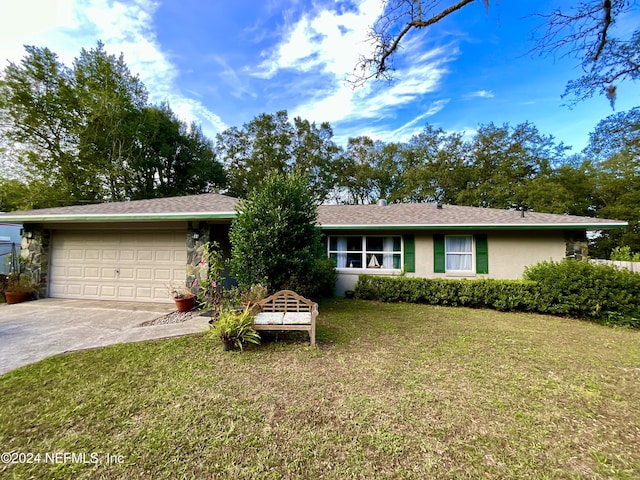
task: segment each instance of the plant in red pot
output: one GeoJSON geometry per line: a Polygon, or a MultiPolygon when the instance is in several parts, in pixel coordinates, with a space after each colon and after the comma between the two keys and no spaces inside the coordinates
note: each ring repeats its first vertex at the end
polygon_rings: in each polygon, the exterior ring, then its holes
{"type": "Polygon", "coordinates": [[[187,312],[193,309],[195,304],[196,296],[188,288],[184,287],[178,287],[176,288],[171,288],[170,291],[172,297],[176,305],[176,309],[180,312],[187,312]]]}
{"type": "Polygon", "coordinates": [[[35,290],[36,285],[31,276],[24,273],[12,272],[8,277],[7,285],[4,291],[5,300],[7,304],[16,304],[25,301],[35,290]]]}

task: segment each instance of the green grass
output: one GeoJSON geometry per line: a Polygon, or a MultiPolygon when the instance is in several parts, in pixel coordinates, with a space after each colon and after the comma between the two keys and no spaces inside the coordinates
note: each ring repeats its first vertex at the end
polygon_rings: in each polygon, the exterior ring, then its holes
{"type": "Polygon", "coordinates": [[[550,316],[336,299],[320,303],[317,351],[304,345],[305,336],[287,335],[241,352],[226,352],[206,334],[81,352],[51,358],[0,377],[0,444],[4,452],[37,453],[56,452],[85,453],[88,462],[0,464],[0,478],[232,478],[245,479],[502,478],[569,479],[640,478],[640,332],[550,316]],[[121,463],[105,464],[105,454],[120,455],[121,463]],[[91,452],[100,456],[97,465],[89,462],[91,452]]]}

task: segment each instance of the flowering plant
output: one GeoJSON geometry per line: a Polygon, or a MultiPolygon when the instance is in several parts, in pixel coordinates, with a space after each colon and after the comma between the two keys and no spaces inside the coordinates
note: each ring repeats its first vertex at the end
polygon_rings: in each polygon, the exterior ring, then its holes
{"type": "Polygon", "coordinates": [[[195,278],[192,287],[197,288],[198,293],[197,295],[200,307],[211,312],[212,318],[218,319],[223,296],[224,262],[218,242],[207,242],[200,247],[201,251],[201,259],[194,271],[195,278]]]}

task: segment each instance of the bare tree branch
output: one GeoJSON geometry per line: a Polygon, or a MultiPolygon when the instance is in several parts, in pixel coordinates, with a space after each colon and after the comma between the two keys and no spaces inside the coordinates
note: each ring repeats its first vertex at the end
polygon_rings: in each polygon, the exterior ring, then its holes
{"type": "MultiPolygon", "coordinates": [[[[356,87],[361,86],[372,78],[391,78],[389,71],[393,70],[391,60],[397,52],[405,36],[414,29],[422,29],[432,26],[477,0],[459,0],[443,9],[442,0],[432,0],[428,2],[421,0],[386,0],[384,13],[372,28],[368,38],[373,47],[372,56],[361,56],[352,76],[349,82],[356,87]]],[[[488,7],[489,0],[483,0],[484,4],[488,7]]]]}
{"type": "Polygon", "coordinates": [[[601,54],[607,41],[607,37],[608,29],[612,21],[612,9],[611,0],[604,0],[603,3],[604,16],[603,25],[602,29],[600,33],[600,42],[595,54],[592,61],[597,61],[601,54]]]}

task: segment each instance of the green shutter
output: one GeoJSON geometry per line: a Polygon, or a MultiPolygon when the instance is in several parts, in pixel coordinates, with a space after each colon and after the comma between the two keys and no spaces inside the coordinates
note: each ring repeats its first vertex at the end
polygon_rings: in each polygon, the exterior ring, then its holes
{"type": "Polygon", "coordinates": [[[476,251],[476,274],[489,274],[488,257],[488,243],[486,234],[481,234],[479,235],[475,235],[476,251]]]}
{"type": "Polygon", "coordinates": [[[415,272],[415,240],[414,235],[403,235],[404,243],[404,271],[412,273],[415,272]]]}
{"type": "Polygon", "coordinates": [[[434,273],[445,273],[445,238],[443,234],[433,234],[434,252],[434,273]]]}

